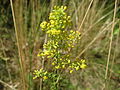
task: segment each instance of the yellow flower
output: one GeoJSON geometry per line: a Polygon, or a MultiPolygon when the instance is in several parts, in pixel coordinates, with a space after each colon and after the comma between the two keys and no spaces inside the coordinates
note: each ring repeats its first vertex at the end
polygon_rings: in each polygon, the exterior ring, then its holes
{"type": "Polygon", "coordinates": [[[68,60],[68,63],[70,63],[70,60],[68,60]]]}
{"type": "Polygon", "coordinates": [[[61,68],[60,67],[59,65],[54,67],[57,69],[61,68]]]}
{"type": "Polygon", "coordinates": [[[65,25],[63,25],[62,28],[63,30],[65,27],[65,25]]]}
{"type": "Polygon", "coordinates": [[[80,65],[81,70],[82,69],[86,68],[86,64],[81,64],[83,65],[80,65]]]}
{"type": "Polygon", "coordinates": [[[44,81],[45,80],[49,78],[46,76],[43,77],[44,81]]]}
{"type": "Polygon", "coordinates": [[[54,61],[52,64],[53,65],[55,65],[54,61]]]}
{"type": "Polygon", "coordinates": [[[80,61],[83,63],[85,63],[85,60],[83,59],[80,61]]]}
{"type": "Polygon", "coordinates": [[[54,8],[55,10],[57,6],[54,6],[54,8]]]}
{"type": "Polygon", "coordinates": [[[39,53],[37,55],[38,57],[41,56],[39,53]]]}
{"type": "Polygon", "coordinates": [[[40,25],[41,28],[44,29],[46,28],[47,22],[45,21],[43,21],[40,25]]]}
{"type": "Polygon", "coordinates": [[[40,71],[41,73],[43,70],[43,68],[41,68],[40,71]]]}
{"type": "Polygon", "coordinates": [[[72,71],[74,70],[70,70],[70,73],[74,72],[72,71]]]}
{"type": "Polygon", "coordinates": [[[65,23],[66,23],[66,20],[62,21],[65,23]]]}
{"type": "Polygon", "coordinates": [[[73,48],[75,46],[72,45],[71,47],[73,48]]]}
{"type": "Polygon", "coordinates": [[[46,51],[45,50],[44,55],[49,55],[50,53],[50,51],[46,51]]]}
{"type": "Polygon", "coordinates": [[[62,65],[62,68],[65,68],[65,65],[62,65]]]}
{"type": "Polygon", "coordinates": [[[45,33],[47,33],[53,35],[57,35],[61,33],[61,32],[62,31],[58,30],[52,29],[54,30],[50,30],[45,33]]]}
{"type": "Polygon", "coordinates": [[[67,55],[68,58],[70,55],[67,55]]]}
{"type": "Polygon", "coordinates": [[[59,59],[62,60],[62,58],[59,59]]]}
{"type": "Polygon", "coordinates": [[[80,35],[81,33],[78,31],[75,32],[80,35]]]}
{"type": "Polygon", "coordinates": [[[61,6],[61,9],[65,8],[63,7],[65,6],[61,6]]]}
{"type": "Polygon", "coordinates": [[[48,72],[47,71],[43,74],[46,75],[48,72]]]}
{"type": "Polygon", "coordinates": [[[36,76],[34,77],[32,78],[35,79],[38,77],[36,76]]]}
{"type": "Polygon", "coordinates": [[[70,17],[72,16],[68,16],[68,19],[72,18],[70,17]]]}
{"type": "Polygon", "coordinates": [[[79,70],[79,66],[78,66],[74,69],[79,70]]]}
{"type": "Polygon", "coordinates": [[[50,23],[53,24],[56,22],[54,20],[50,20],[50,23]]]}
{"type": "Polygon", "coordinates": [[[69,48],[71,45],[72,44],[68,44],[69,48]]]}
{"type": "Polygon", "coordinates": [[[75,31],[71,30],[69,31],[72,33],[75,31]]]}
{"type": "Polygon", "coordinates": [[[64,10],[68,9],[67,8],[67,6],[64,6],[64,10]]]}

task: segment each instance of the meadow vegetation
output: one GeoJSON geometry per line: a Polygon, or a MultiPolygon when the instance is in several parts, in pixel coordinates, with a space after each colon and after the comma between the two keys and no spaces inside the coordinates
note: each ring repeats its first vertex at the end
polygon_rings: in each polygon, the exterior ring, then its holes
{"type": "Polygon", "coordinates": [[[120,0],[0,0],[0,90],[120,90],[120,29],[120,0]]]}

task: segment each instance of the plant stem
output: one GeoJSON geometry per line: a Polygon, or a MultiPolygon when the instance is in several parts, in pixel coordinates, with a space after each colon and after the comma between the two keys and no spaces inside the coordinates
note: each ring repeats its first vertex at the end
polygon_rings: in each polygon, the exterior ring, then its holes
{"type": "Polygon", "coordinates": [[[22,1],[17,0],[19,1],[15,1],[15,3],[16,7],[14,7],[18,9],[16,10],[14,10],[14,8],[12,0],[10,0],[12,12],[14,24],[16,37],[17,41],[18,51],[19,55],[19,59],[21,74],[20,74],[22,81],[22,88],[20,89],[25,90],[27,90],[26,75],[25,59],[25,57],[23,49],[23,38],[22,35],[23,37],[22,26],[19,26],[23,23],[21,22],[22,18],[22,1]],[[20,4],[19,6],[17,5],[20,4]],[[17,8],[18,7],[20,8],[17,8]]]}

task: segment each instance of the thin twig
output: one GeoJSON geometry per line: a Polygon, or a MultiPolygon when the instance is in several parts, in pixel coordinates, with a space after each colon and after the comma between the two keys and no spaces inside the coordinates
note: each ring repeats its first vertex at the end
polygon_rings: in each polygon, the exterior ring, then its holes
{"type": "Polygon", "coordinates": [[[107,79],[108,69],[108,67],[110,59],[111,52],[112,46],[113,35],[114,25],[115,27],[115,22],[116,10],[117,4],[117,0],[115,2],[114,14],[113,18],[113,22],[111,32],[110,44],[109,49],[107,62],[105,75],[105,79],[107,79]]]}
{"type": "Polygon", "coordinates": [[[0,83],[1,83],[10,88],[13,90],[16,90],[14,87],[1,80],[0,79],[0,83]]]}
{"type": "Polygon", "coordinates": [[[115,23],[116,12],[117,6],[117,0],[115,0],[114,15],[113,18],[113,22],[111,31],[110,44],[108,53],[108,57],[107,62],[105,74],[105,81],[104,88],[108,88],[106,86],[107,82],[108,70],[109,66],[108,68],[109,65],[111,52],[112,47],[113,35],[113,34],[115,23]]]}
{"type": "MultiPolygon", "coordinates": [[[[117,37],[114,50],[112,62],[110,70],[111,69],[112,70],[114,65],[116,54],[118,44],[119,38],[119,34],[118,32],[117,37]]],[[[108,79],[110,80],[110,79],[112,75],[111,71],[108,79]]]]}
{"type": "Polygon", "coordinates": [[[94,0],[91,0],[91,1],[86,12],[81,24],[79,28],[78,29],[79,32],[85,20],[89,10],[94,0]]]}
{"type": "MultiPolygon", "coordinates": [[[[42,90],[42,85],[43,81],[42,83],[43,79],[41,77],[40,82],[40,90],[42,90]]],[[[42,62],[42,68],[44,68],[45,57],[44,59],[43,57],[42,62]]],[[[47,43],[47,33],[45,36],[44,44],[43,45],[47,43]]],[[[43,49],[43,51],[44,51],[44,50],[43,49]]]]}

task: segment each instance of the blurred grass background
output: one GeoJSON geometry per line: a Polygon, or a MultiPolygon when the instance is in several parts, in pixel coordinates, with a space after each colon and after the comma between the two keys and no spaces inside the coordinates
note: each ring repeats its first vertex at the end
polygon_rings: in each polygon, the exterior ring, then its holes
{"type": "Polygon", "coordinates": [[[9,0],[0,0],[0,90],[39,90],[40,80],[32,80],[32,73],[34,69],[39,69],[41,66],[41,59],[37,57],[37,54],[42,47],[44,42],[45,34],[41,31],[40,27],[40,23],[44,20],[48,20],[49,13],[55,5],[65,5],[68,7],[67,12],[72,18],[73,24],[73,30],[77,30],[81,32],[81,38],[74,50],[73,54],[78,56],[79,58],[83,58],[87,60],[88,67],[83,71],[79,71],[70,76],[70,81],[66,88],[60,90],[120,90],[120,1],[118,0],[9,0]],[[114,25],[112,36],[113,36],[112,40],[111,49],[110,48],[111,33],[113,25],[114,25]],[[108,62],[107,81],[105,79],[107,64],[108,62]],[[110,54],[109,63],[108,61],[109,50],[111,50],[110,54]],[[114,12],[115,14],[115,19],[113,22],[114,12]],[[115,5],[115,1],[117,1],[116,3],[115,5]]]}

